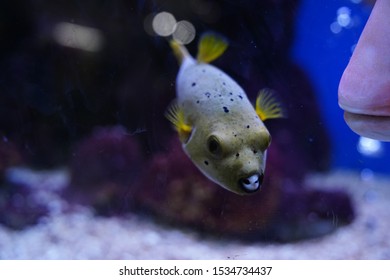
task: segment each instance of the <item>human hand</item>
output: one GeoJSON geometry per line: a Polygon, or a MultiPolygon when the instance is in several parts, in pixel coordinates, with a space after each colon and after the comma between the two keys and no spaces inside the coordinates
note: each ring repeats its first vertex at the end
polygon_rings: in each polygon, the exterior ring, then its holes
{"type": "Polygon", "coordinates": [[[359,135],[383,141],[390,141],[390,28],[390,0],[377,0],[372,12],[363,31],[349,63],[344,72],[339,85],[338,99],[339,105],[345,112],[344,117],[346,122],[351,129],[359,135]]]}

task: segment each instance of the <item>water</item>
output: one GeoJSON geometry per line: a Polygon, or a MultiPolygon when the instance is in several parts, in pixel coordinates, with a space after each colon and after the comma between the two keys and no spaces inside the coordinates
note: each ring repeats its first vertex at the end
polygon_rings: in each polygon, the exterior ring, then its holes
{"type": "Polygon", "coordinates": [[[15,258],[200,258],[209,256],[213,258],[389,258],[389,184],[390,167],[387,162],[390,144],[360,137],[347,128],[337,101],[338,83],[370,12],[370,6],[356,0],[304,1],[224,1],[220,0],[162,1],[119,1],[79,2],[25,1],[0,4],[0,26],[5,26],[4,42],[0,47],[0,232],[0,259],[15,258]],[[184,153],[176,133],[163,115],[175,96],[175,79],[179,66],[166,40],[172,37],[186,45],[190,53],[195,55],[200,34],[211,30],[222,34],[230,42],[227,51],[212,63],[227,73],[242,86],[253,104],[260,89],[271,88],[284,105],[289,118],[266,121],[266,125],[272,136],[263,188],[252,196],[239,196],[214,184],[201,173],[184,153]],[[178,244],[189,247],[186,254],[178,244]],[[348,244],[351,239],[358,240],[355,245],[348,244]]]}
{"type": "Polygon", "coordinates": [[[367,168],[380,173],[389,174],[390,170],[388,163],[390,144],[385,142],[368,142],[351,132],[345,124],[342,111],[337,105],[337,91],[340,78],[350,58],[371,11],[370,7],[358,1],[343,0],[337,1],[327,1],[326,5],[319,5],[314,1],[307,0],[302,3],[296,22],[297,33],[292,54],[296,62],[303,66],[309,76],[315,88],[321,112],[324,117],[324,121],[330,134],[333,147],[332,164],[333,168],[350,168],[360,171],[367,168]],[[350,19],[345,23],[345,17],[350,19]]]}

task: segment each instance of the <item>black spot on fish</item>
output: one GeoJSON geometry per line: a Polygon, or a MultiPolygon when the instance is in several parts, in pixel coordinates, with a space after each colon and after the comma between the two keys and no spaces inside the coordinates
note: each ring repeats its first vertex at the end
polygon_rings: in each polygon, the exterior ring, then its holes
{"type": "Polygon", "coordinates": [[[239,157],[240,154],[238,153],[237,152],[236,157],[239,157]]]}
{"type": "Polygon", "coordinates": [[[248,130],[250,127],[250,125],[247,125],[248,130]]]}
{"type": "Polygon", "coordinates": [[[208,161],[204,161],[205,165],[209,165],[209,162],[208,161]]]}
{"type": "Polygon", "coordinates": [[[225,87],[226,83],[225,82],[222,83],[225,87]]]}
{"type": "Polygon", "coordinates": [[[219,93],[219,97],[222,97],[221,93],[220,95],[219,93]]]}
{"type": "Polygon", "coordinates": [[[257,154],[257,150],[253,150],[253,153],[256,154],[257,154]]]}
{"type": "Polygon", "coordinates": [[[233,95],[233,93],[231,92],[228,94],[233,95]]]}
{"type": "Polygon", "coordinates": [[[223,107],[224,112],[227,113],[229,112],[229,109],[227,107],[223,107]]]}
{"type": "Polygon", "coordinates": [[[207,93],[204,93],[207,98],[210,98],[211,94],[209,92],[205,92],[207,93]]]}
{"type": "Polygon", "coordinates": [[[197,100],[197,104],[201,103],[199,102],[201,101],[197,100]]]}
{"type": "Polygon", "coordinates": [[[194,81],[192,84],[192,86],[193,88],[196,84],[194,81]]]}
{"type": "Polygon", "coordinates": [[[231,99],[229,100],[233,102],[234,100],[235,99],[231,99]]]}
{"type": "Polygon", "coordinates": [[[243,99],[243,96],[242,95],[238,95],[239,98],[242,99],[243,99]]]}

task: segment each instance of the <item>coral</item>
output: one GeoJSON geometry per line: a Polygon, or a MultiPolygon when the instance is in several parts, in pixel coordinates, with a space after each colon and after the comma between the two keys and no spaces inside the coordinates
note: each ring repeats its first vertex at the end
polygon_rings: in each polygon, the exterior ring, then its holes
{"type": "Polygon", "coordinates": [[[332,232],[341,226],[351,223],[355,217],[355,211],[351,200],[347,193],[336,188],[331,191],[325,190],[313,189],[307,186],[301,187],[298,182],[291,181],[284,184],[277,216],[270,230],[271,234],[276,240],[283,241],[292,241],[299,240],[303,238],[311,238],[321,236],[332,232]]]}
{"type": "Polygon", "coordinates": [[[143,157],[140,151],[137,141],[120,126],[96,129],[92,134],[76,145],[70,165],[71,181],[67,191],[69,199],[92,206],[100,214],[110,214],[128,210],[131,205],[132,197],[130,185],[135,181],[140,169],[143,165],[143,157]]]}

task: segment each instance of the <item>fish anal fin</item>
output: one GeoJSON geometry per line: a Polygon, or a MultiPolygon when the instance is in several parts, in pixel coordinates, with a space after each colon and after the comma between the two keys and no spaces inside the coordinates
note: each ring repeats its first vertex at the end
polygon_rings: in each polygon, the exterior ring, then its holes
{"type": "Polygon", "coordinates": [[[186,123],[185,118],[184,112],[181,107],[176,103],[178,102],[173,102],[168,108],[165,114],[165,116],[172,124],[175,130],[178,132],[179,138],[182,143],[186,143],[188,140],[190,136],[192,131],[192,127],[186,123]]]}
{"type": "Polygon", "coordinates": [[[277,99],[273,91],[269,89],[262,89],[259,93],[257,98],[256,101],[255,109],[257,114],[262,121],[269,119],[281,118],[285,118],[286,114],[281,104],[277,99]]]}
{"type": "Polygon", "coordinates": [[[201,38],[199,42],[198,49],[197,61],[203,63],[208,63],[216,59],[222,55],[227,48],[228,44],[226,39],[220,35],[219,35],[215,33],[208,32],[210,33],[205,33],[201,38]]]}

